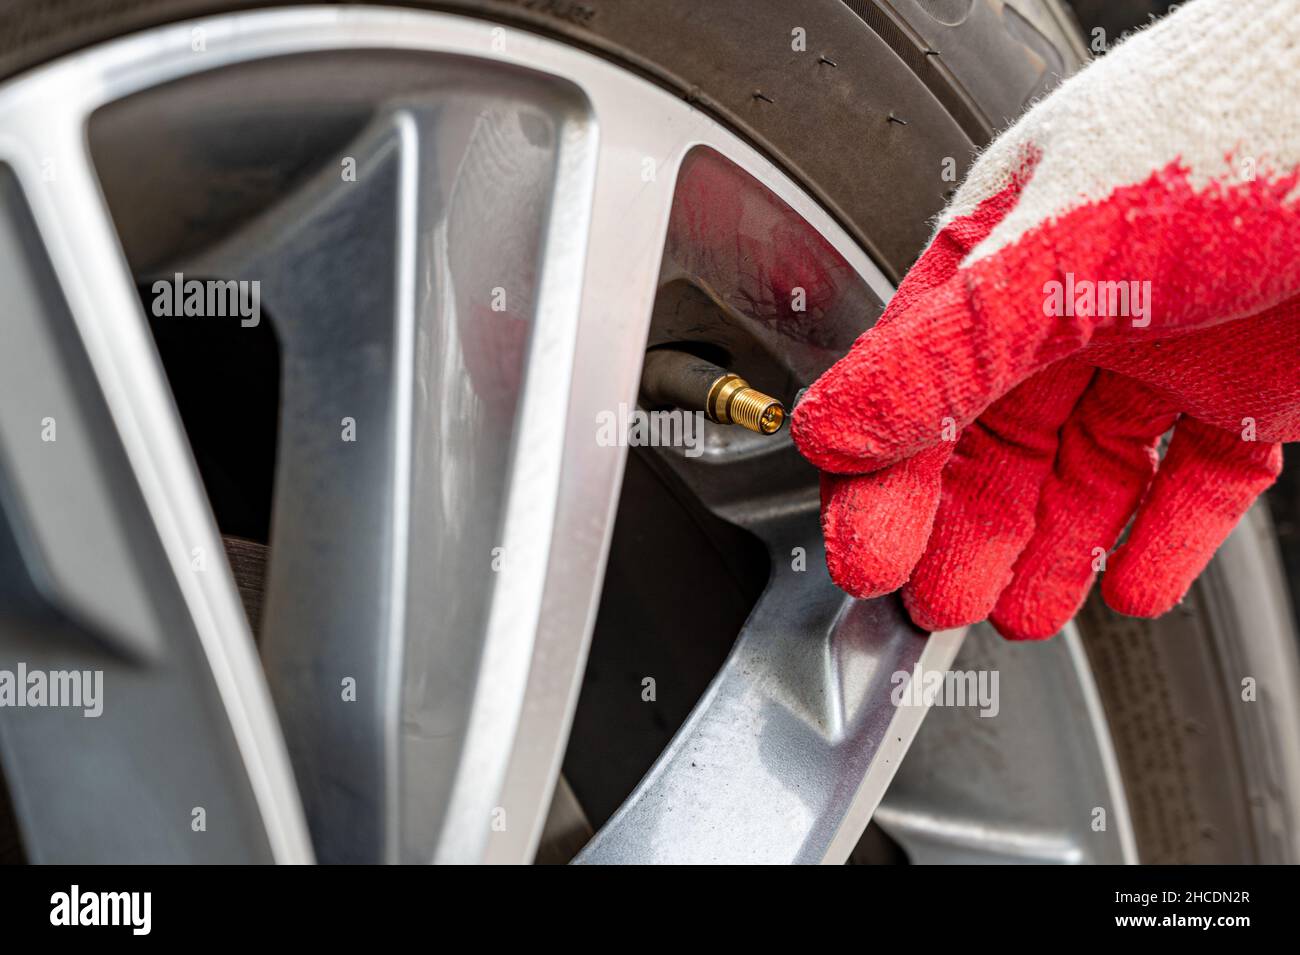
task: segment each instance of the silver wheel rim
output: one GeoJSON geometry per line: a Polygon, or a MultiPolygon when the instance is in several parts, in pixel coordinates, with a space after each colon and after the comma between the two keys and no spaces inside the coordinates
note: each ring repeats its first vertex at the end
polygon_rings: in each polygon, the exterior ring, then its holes
{"type": "MultiPolygon", "coordinates": [[[[76,831],[77,804],[51,797],[50,745],[96,747],[108,760],[148,750],[154,729],[144,703],[94,724],[40,725],[1,714],[7,773],[31,854],[37,859],[242,857],[298,862],[322,859],[525,862],[535,854],[577,700],[626,452],[597,446],[588,423],[598,411],[633,404],[680,170],[686,157],[711,150],[786,204],[838,257],[863,293],[885,301],[891,290],[880,271],[782,171],[709,117],[605,60],[519,30],[451,15],[367,8],[292,8],[181,23],[103,45],[28,74],[0,91],[0,162],[12,174],[8,242],[46,257],[95,387],[77,390],[42,325],[55,303],[28,270],[11,278],[25,284],[26,350],[8,349],[14,366],[1,423],[10,519],[26,536],[15,552],[43,569],[41,598],[107,646],[108,704],[115,681],[176,688],[211,681],[182,720],[191,757],[112,784],[106,805],[123,833],[155,827],[160,810],[173,814],[178,831],[136,844],[76,831]],[[502,531],[460,540],[474,558],[431,591],[426,582],[447,556],[426,543],[441,527],[420,468],[438,461],[430,424],[460,386],[419,363],[438,318],[416,291],[425,274],[454,289],[461,275],[445,272],[448,246],[421,247],[420,237],[448,224],[420,190],[424,164],[451,136],[415,104],[389,111],[357,145],[358,165],[393,177],[394,281],[379,342],[391,370],[368,398],[383,428],[381,481],[364,468],[342,478],[380,521],[374,573],[307,601],[304,581],[347,580],[348,541],[273,551],[263,672],[227,566],[217,558],[196,571],[195,554],[220,555],[221,544],[87,148],[87,119],[107,103],[223,67],[313,52],[393,49],[430,55],[451,75],[493,81],[483,107],[544,118],[555,132],[536,169],[493,184],[533,203],[536,285],[525,312],[531,333],[509,424],[491,436],[509,447],[500,488],[485,506],[502,531]],[[111,465],[70,458],[57,471],[91,475],[74,488],[51,483],[38,427],[47,406],[77,422],[101,406],[122,460],[111,465]],[[204,798],[233,833],[220,852],[189,836],[192,799],[139,800],[210,763],[204,798]],[[481,626],[453,640],[439,632],[429,595],[480,594],[481,626]],[[373,695],[363,711],[333,716],[339,678],[358,675],[373,695]],[[118,554],[119,578],[89,575],[78,557],[90,532],[100,553],[118,554]],[[428,700],[422,680],[467,672],[458,692],[428,700]],[[136,510],[106,499],[96,485],[134,488],[136,510]],[[142,564],[131,547],[142,533],[157,549],[154,564],[142,564]],[[140,527],[98,526],[100,513],[124,513],[140,527]],[[29,354],[49,355],[38,379],[29,354]],[[449,725],[452,746],[430,745],[449,725]],[[336,625],[341,606],[363,614],[336,625]],[[322,795],[323,777],[346,798],[322,795]],[[488,572],[493,547],[508,558],[488,572]]],[[[584,852],[583,861],[844,861],[882,798],[927,709],[890,704],[893,673],[946,670],[962,643],[962,631],[920,638],[892,601],[851,602],[828,584],[817,545],[815,496],[800,485],[764,512],[709,505],[781,550],[806,546],[808,572],[777,572],[723,668],[661,759],[584,852]]],[[[281,253],[313,211],[288,199],[241,237],[186,261],[192,271],[259,276],[266,286],[299,293],[281,253]]],[[[1107,800],[1123,803],[1103,724],[1070,640],[1052,665],[1072,674],[1090,733],[1080,757],[1107,800]]],[[[301,512],[277,502],[276,544],[297,537],[337,486],[311,497],[308,453],[293,462],[281,451],[277,500],[301,488],[301,512]]],[[[881,820],[907,846],[926,837],[962,847],[974,837],[898,791],[881,820]]],[[[1042,853],[1045,858],[1131,858],[1132,836],[1120,807],[1114,841],[1099,851],[1042,853]]],[[[741,472],[754,449],[724,441],[710,447],[709,464],[741,472]]],[[[104,794],[102,771],[73,767],[74,785],[104,794]]],[[[443,493],[460,503],[481,502],[473,475],[443,493]]],[[[462,174],[462,196],[491,195],[462,174]]],[[[52,659],[78,659],[64,644],[52,659]]]]}

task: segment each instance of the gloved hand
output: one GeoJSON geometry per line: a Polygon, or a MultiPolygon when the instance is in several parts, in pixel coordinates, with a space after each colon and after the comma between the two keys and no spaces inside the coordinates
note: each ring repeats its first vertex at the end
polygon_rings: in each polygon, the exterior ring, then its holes
{"type": "Polygon", "coordinates": [[[1071,78],[989,147],[940,219],[937,233],[877,322],[807,393],[793,413],[792,432],[800,451],[823,471],[823,526],[831,575],[845,590],[866,598],[902,588],[904,603],[917,625],[936,631],[990,618],[1002,635],[1019,640],[1049,637],[1072,617],[1103,567],[1102,594],[1114,610],[1155,617],[1177,603],[1243,513],[1280,472],[1282,442],[1300,438],[1300,17],[1288,5],[1259,0],[1195,0],[1071,78]],[[1158,440],[1173,427],[1166,455],[1158,460],[1158,440]],[[1131,519],[1126,544],[1108,554],[1131,519]]]}

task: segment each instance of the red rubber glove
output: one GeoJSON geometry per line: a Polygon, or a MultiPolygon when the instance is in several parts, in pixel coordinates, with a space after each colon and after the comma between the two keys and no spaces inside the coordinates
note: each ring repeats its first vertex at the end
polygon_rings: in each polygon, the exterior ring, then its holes
{"type": "Polygon", "coordinates": [[[1251,503],[1280,473],[1280,442],[1300,438],[1300,46],[1300,16],[1263,0],[1195,0],[1070,79],[994,143],[975,164],[935,235],[878,322],[807,393],[794,412],[791,431],[800,450],[823,472],[823,524],[831,575],[848,592],[867,598],[899,589],[916,624],[933,631],[990,618],[1001,634],[1014,639],[1048,638],[1074,615],[1101,569],[1103,595],[1118,612],[1154,617],[1176,604],[1251,503]],[[1158,459],[1158,440],[1173,427],[1166,455],[1158,459]],[[1131,519],[1126,544],[1108,554],[1131,519]]]}

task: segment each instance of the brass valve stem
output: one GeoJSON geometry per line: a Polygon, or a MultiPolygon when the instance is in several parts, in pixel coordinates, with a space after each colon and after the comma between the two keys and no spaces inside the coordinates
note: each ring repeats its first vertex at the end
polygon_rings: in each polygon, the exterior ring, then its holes
{"type": "Polygon", "coordinates": [[[707,416],[720,424],[737,424],[751,431],[768,435],[776,433],[781,427],[785,417],[784,407],[779,401],[749,386],[747,382],[738,375],[727,373],[717,379],[710,389],[705,410],[707,416]]]}
{"type": "Polygon", "coordinates": [[[649,404],[673,406],[703,412],[709,419],[721,424],[735,424],[760,434],[770,435],[779,431],[786,417],[786,410],[780,401],[753,388],[741,377],[691,354],[669,348],[660,348],[647,353],[642,376],[642,395],[649,404]]]}

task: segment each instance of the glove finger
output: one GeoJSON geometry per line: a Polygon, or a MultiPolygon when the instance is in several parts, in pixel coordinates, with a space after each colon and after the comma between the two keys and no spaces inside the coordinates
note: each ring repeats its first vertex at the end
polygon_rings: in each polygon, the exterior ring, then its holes
{"type": "Polygon", "coordinates": [[[963,434],[943,476],[942,496],[927,547],[902,595],[914,623],[932,632],[964,625],[986,618],[1009,579],[1014,561],[1033,531],[1038,494],[1056,455],[1059,430],[1093,376],[1093,368],[1068,360],[1044,372],[1000,399],[963,434]]]}
{"type": "Polygon", "coordinates": [[[1162,614],[1179,602],[1218,548],[1259,494],[1272,485],[1282,468],[1281,444],[1244,440],[1239,435],[1184,417],[1178,424],[1146,498],[1141,502],[1127,541],[1112,556],[1102,582],[1102,593],[1110,608],[1130,616],[1153,617],[1162,614]]]}
{"type": "Polygon", "coordinates": [[[1177,420],[1177,412],[1164,398],[1132,379],[1101,370],[1062,429],[1056,462],[1042,489],[1037,506],[1034,534],[1014,564],[1012,581],[999,597],[990,619],[997,630],[1008,639],[1042,639],[1054,635],[1077,612],[1103,563],[1156,473],[1158,440],[1177,420]]]}
{"type": "Polygon", "coordinates": [[[835,583],[849,593],[863,599],[896,591],[906,581],[924,549],[932,524],[940,493],[942,471],[953,445],[942,445],[874,473],[854,476],[822,475],[822,522],[828,569],[835,583]]]}

